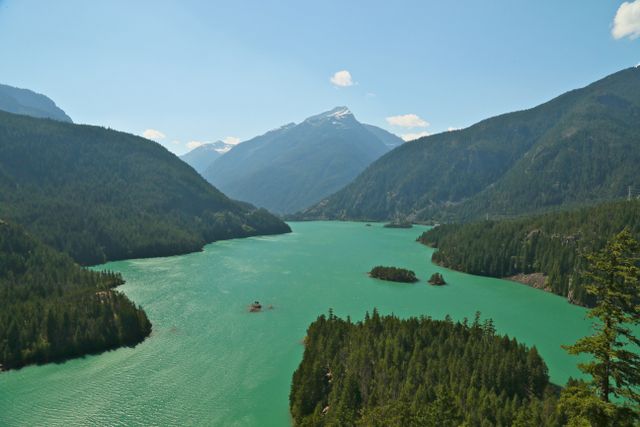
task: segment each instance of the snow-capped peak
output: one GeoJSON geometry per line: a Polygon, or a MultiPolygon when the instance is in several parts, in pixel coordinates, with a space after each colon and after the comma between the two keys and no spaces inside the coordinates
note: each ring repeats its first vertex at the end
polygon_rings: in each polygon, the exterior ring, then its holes
{"type": "Polygon", "coordinates": [[[332,117],[338,119],[342,118],[348,115],[352,115],[351,111],[346,107],[337,107],[339,108],[333,110],[327,114],[328,117],[332,117]]]}
{"type": "Polygon", "coordinates": [[[343,106],[338,106],[329,111],[310,117],[305,120],[305,122],[310,123],[316,124],[323,123],[329,121],[334,124],[338,124],[342,122],[346,119],[353,118],[353,114],[347,107],[343,106]]]}
{"type": "Polygon", "coordinates": [[[229,151],[235,145],[229,144],[223,141],[219,140],[218,141],[201,143],[191,150],[196,151],[197,150],[201,152],[212,151],[218,152],[219,154],[223,154],[229,151]]]}

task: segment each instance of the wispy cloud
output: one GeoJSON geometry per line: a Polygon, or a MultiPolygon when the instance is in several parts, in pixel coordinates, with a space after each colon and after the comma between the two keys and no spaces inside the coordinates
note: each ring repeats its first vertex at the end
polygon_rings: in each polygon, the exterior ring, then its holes
{"type": "Polygon", "coordinates": [[[232,145],[236,145],[240,143],[241,142],[240,138],[232,136],[228,136],[223,139],[223,141],[227,144],[232,145]]]}
{"type": "Polygon", "coordinates": [[[142,134],[143,137],[149,139],[158,141],[166,138],[166,135],[162,132],[158,130],[154,129],[146,129],[142,134]]]}
{"type": "Polygon", "coordinates": [[[387,117],[386,120],[390,125],[402,127],[407,128],[415,128],[413,127],[423,128],[429,126],[429,123],[421,118],[415,114],[407,114],[401,115],[387,117]]]}
{"type": "Polygon", "coordinates": [[[341,87],[345,87],[352,86],[354,83],[350,72],[346,70],[342,70],[335,73],[330,79],[331,83],[336,86],[341,87]]]}
{"type": "Polygon", "coordinates": [[[636,1],[622,3],[618,9],[614,18],[613,24],[611,32],[613,37],[616,39],[621,39],[625,37],[632,39],[640,38],[640,0],[634,0],[636,1]]]}
{"type": "Polygon", "coordinates": [[[413,133],[401,134],[401,138],[406,142],[410,141],[430,135],[430,133],[426,131],[420,131],[422,132],[413,133]]]}
{"type": "Polygon", "coordinates": [[[458,130],[461,128],[452,127],[448,127],[447,131],[449,131],[449,132],[458,130]]]}
{"type": "Polygon", "coordinates": [[[199,141],[190,141],[186,143],[186,147],[191,150],[192,150],[196,148],[205,144],[207,142],[199,141]]]}

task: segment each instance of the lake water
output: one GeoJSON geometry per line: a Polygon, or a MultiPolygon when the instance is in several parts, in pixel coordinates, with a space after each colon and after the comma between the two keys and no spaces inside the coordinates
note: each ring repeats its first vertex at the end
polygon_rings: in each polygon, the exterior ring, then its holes
{"type": "Polygon", "coordinates": [[[293,234],[234,240],[209,244],[203,252],[182,256],[108,263],[106,268],[121,272],[128,282],[120,289],[146,310],[154,326],[151,337],[135,348],[126,348],[59,364],[32,367],[0,374],[0,426],[160,425],[288,426],[288,397],[291,375],[301,359],[306,326],[331,307],[337,315],[360,319],[375,306],[382,314],[393,313],[400,316],[427,315],[440,319],[449,313],[454,319],[473,318],[476,309],[494,319],[498,332],[509,334],[530,345],[536,345],[547,362],[553,382],[564,383],[569,376],[579,376],[574,359],[559,347],[589,333],[589,323],[584,319],[585,309],[570,305],[562,298],[511,282],[453,272],[430,264],[432,250],[414,241],[425,228],[385,229],[379,223],[367,228],[363,223],[308,222],[292,224],[293,234]],[[377,264],[405,267],[414,270],[422,282],[413,285],[371,280],[365,273],[377,264]],[[424,283],[435,271],[442,272],[449,285],[435,288],[424,283]],[[255,300],[275,308],[259,313],[247,313],[247,306],[255,300]]]}

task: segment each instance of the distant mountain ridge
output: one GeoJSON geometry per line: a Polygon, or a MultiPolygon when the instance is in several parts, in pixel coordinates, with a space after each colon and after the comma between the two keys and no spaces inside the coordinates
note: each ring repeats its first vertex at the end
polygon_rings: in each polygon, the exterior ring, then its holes
{"type": "Polygon", "coordinates": [[[16,88],[11,86],[0,84],[0,110],[16,114],[20,114],[40,118],[48,118],[65,122],[72,122],[71,118],[61,109],[56,105],[54,101],[44,95],[25,89],[16,88]]]}
{"type": "Polygon", "coordinates": [[[72,256],[80,264],[96,264],[111,260],[174,255],[200,250],[204,244],[222,239],[289,232],[290,227],[266,211],[231,200],[207,182],[191,168],[157,143],[129,134],[95,126],[79,125],[0,112],[0,218],[21,225],[31,234],[45,243],[72,256]]]}
{"type": "Polygon", "coordinates": [[[226,143],[222,141],[214,141],[216,142],[203,144],[180,156],[181,159],[194,168],[197,172],[201,174],[218,158],[230,150],[235,145],[226,143]]]}
{"type": "Polygon", "coordinates": [[[342,106],[308,118],[299,124],[291,123],[239,144],[212,164],[203,174],[207,180],[234,199],[243,200],[278,213],[292,213],[309,206],[346,185],[372,162],[392,148],[404,142],[398,137],[374,126],[361,124],[347,107],[342,106]]]}
{"type": "Polygon", "coordinates": [[[376,126],[371,125],[362,123],[363,126],[377,137],[391,150],[403,144],[405,141],[396,135],[383,129],[376,126]]]}
{"type": "Polygon", "coordinates": [[[583,88],[571,91],[532,109],[505,114],[485,120],[465,129],[428,136],[402,145],[373,163],[349,185],[296,216],[305,219],[353,219],[386,220],[400,217],[416,221],[437,220],[467,220],[485,217],[505,217],[615,199],[626,194],[628,187],[640,188],[640,90],[640,68],[629,68],[611,75],[583,88]]]}

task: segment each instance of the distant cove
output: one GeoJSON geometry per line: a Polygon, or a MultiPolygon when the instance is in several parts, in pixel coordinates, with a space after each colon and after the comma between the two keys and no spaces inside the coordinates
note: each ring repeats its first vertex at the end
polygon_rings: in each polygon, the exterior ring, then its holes
{"type": "Polygon", "coordinates": [[[119,261],[96,267],[121,272],[127,284],[120,288],[130,299],[144,308],[154,326],[151,337],[138,346],[56,364],[36,366],[0,374],[0,425],[45,425],[76,426],[92,424],[183,426],[185,419],[196,425],[236,425],[240,426],[289,425],[288,398],[291,375],[301,359],[306,328],[320,314],[332,308],[337,315],[359,319],[376,306],[381,313],[403,316],[428,315],[440,320],[448,313],[455,319],[472,318],[477,310],[494,320],[497,330],[537,347],[549,367],[552,382],[564,383],[569,376],[579,377],[575,359],[559,348],[590,332],[584,309],[567,303],[563,298],[505,280],[473,276],[441,268],[430,261],[433,250],[414,241],[427,227],[415,225],[412,229],[384,228],[382,224],[335,222],[292,222],[292,234],[222,241],[206,246],[203,252],[165,258],[119,261]],[[365,274],[375,265],[402,266],[414,271],[424,283],[408,286],[372,279],[365,274]],[[425,281],[436,272],[445,275],[447,286],[428,286],[425,281]],[[255,301],[276,308],[249,314],[247,307],[255,301]]]}

